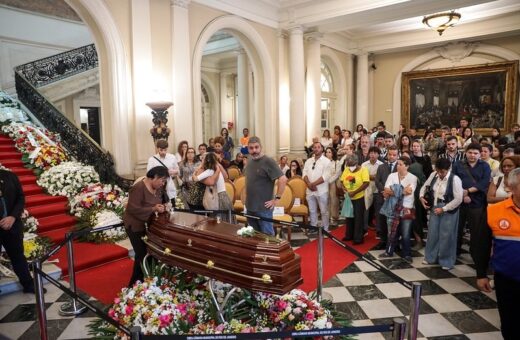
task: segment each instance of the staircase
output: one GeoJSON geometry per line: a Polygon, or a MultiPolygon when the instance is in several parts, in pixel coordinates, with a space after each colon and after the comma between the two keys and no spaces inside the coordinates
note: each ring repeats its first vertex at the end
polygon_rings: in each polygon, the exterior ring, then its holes
{"type": "MultiPolygon", "coordinates": [[[[130,277],[133,261],[129,259],[129,252],[127,248],[116,245],[74,242],[74,264],[77,275],[76,279],[77,287],[105,303],[110,303],[120,289],[126,285],[130,277]]],[[[39,225],[37,232],[40,236],[44,236],[50,238],[54,244],[58,244],[64,240],[66,233],[70,231],[77,222],[76,218],[68,213],[68,201],[66,197],[48,195],[37,183],[37,178],[31,170],[26,168],[21,160],[22,154],[14,148],[14,143],[8,136],[0,134],[0,164],[8,168],[19,177],[25,196],[26,202],[25,206],[29,213],[38,219],[39,225]]],[[[64,246],[51,260],[60,260],[57,264],[64,278],[67,279],[68,271],[67,250],[64,246]]]]}

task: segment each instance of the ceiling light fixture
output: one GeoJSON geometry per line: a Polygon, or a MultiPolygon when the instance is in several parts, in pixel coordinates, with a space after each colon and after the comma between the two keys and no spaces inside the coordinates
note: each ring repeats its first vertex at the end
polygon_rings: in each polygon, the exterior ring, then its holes
{"type": "Polygon", "coordinates": [[[453,10],[450,12],[446,12],[433,14],[424,16],[422,23],[435,30],[441,35],[442,35],[445,30],[449,27],[453,26],[461,19],[461,14],[453,10]]]}

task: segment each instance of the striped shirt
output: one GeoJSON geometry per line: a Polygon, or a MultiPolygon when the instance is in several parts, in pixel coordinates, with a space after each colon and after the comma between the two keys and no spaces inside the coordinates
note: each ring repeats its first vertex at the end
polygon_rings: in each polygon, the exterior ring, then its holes
{"type": "Polygon", "coordinates": [[[460,150],[458,150],[454,156],[451,156],[447,151],[444,153],[439,155],[439,158],[445,158],[451,161],[452,166],[454,162],[459,161],[466,159],[465,153],[460,150]]]}

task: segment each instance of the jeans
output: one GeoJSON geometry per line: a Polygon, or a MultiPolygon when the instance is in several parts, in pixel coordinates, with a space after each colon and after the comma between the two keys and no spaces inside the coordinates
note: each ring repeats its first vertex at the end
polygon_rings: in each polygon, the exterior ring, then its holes
{"type": "Polygon", "coordinates": [[[388,230],[387,239],[388,239],[387,243],[386,252],[391,255],[392,255],[400,233],[402,241],[401,247],[402,251],[402,257],[406,257],[411,256],[411,244],[410,240],[412,229],[412,220],[403,220],[401,219],[396,233],[395,240],[391,240],[390,233],[391,235],[391,220],[387,219],[388,230]]]}
{"type": "Polygon", "coordinates": [[[310,219],[310,225],[317,227],[318,217],[318,207],[321,214],[322,226],[325,230],[329,229],[329,209],[328,205],[329,199],[329,193],[327,192],[319,196],[315,195],[307,195],[306,198],[308,204],[310,219]]]}
{"type": "MultiPolygon", "coordinates": [[[[247,218],[247,223],[251,226],[256,230],[268,235],[275,235],[273,224],[272,222],[261,220],[259,219],[247,218]]],[[[260,217],[272,219],[273,217],[273,210],[269,209],[271,210],[260,211],[262,212],[256,212],[248,211],[249,214],[254,215],[260,217]]]]}
{"type": "MultiPolygon", "coordinates": [[[[429,263],[434,263],[438,262],[441,266],[451,268],[455,265],[456,260],[457,238],[457,233],[459,213],[458,211],[454,213],[444,213],[440,215],[435,215],[432,208],[430,218],[425,253],[425,260],[429,263]]],[[[442,203],[435,206],[435,208],[441,208],[446,204],[442,203]]]]}

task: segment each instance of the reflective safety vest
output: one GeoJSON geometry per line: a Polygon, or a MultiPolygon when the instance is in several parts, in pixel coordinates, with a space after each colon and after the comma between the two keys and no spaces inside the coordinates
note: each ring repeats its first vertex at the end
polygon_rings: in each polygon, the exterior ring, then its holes
{"type": "Polygon", "coordinates": [[[495,204],[489,204],[487,210],[488,214],[488,224],[492,232],[494,240],[494,246],[492,262],[494,270],[512,279],[520,282],[520,209],[516,207],[511,197],[510,198],[495,204]]]}

